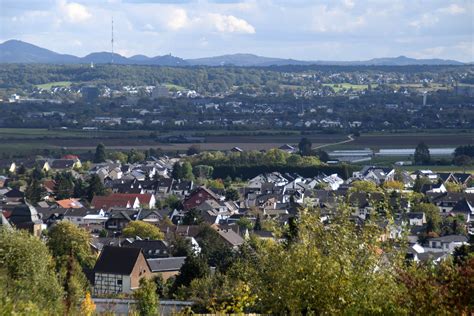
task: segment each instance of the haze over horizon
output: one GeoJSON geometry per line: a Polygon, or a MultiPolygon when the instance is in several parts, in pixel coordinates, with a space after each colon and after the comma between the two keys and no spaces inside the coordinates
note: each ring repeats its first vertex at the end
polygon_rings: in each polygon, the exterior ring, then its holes
{"type": "Polygon", "coordinates": [[[305,60],[366,60],[372,58],[403,55],[415,58],[438,58],[472,62],[474,58],[474,4],[470,1],[408,1],[398,0],[364,1],[346,0],[340,1],[300,0],[290,1],[276,0],[256,1],[220,0],[208,1],[194,0],[162,1],[142,0],[114,0],[102,1],[82,0],[70,1],[62,0],[26,1],[2,0],[0,4],[0,17],[1,21],[0,42],[17,39],[62,53],[84,56],[92,52],[111,50],[111,20],[114,16],[115,52],[128,57],[137,54],[152,56],[170,54],[184,58],[196,58],[238,53],[249,53],[264,56],[305,60]]]}

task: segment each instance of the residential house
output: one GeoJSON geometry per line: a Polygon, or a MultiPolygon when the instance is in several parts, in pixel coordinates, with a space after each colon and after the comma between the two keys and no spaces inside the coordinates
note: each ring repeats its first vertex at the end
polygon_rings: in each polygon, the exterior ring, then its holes
{"type": "Polygon", "coordinates": [[[466,236],[460,235],[448,235],[444,236],[435,238],[432,238],[428,240],[430,250],[434,252],[445,252],[452,253],[456,247],[458,247],[468,243],[468,240],[466,236]]]}
{"type": "Polygon", "coordinates": [[[183,207],[185,211],[193,209],[197,207],[207,200],[213,200],[217,202],[221,201],[220,200],[220,197],[210,190],[208,188],[201,186],[194,190],[183,202],[183,207]]]}
{"type": "Polygon", "coordinates": [[[94,275],[94,294],[99,295],[116,294],[125,293],[129,294],[134,290],[139,288],[139,282],[141,278],[150,278],[152,275],[151,269],[140,248],[123,247],[105,246],[102,251],[93,269],[94,275]]]}
{"type": "Polygon", "coordinates": [[[104,225],[105,229],[119,232],[120,231],[130,222],[136,219],[137,211],[132,211],[125,209],[121,209],[119,210],[112,210],[108,218],[105,222],[104,225]]]}
{"type": "Polygon", "coordinates": [[[240,246],[245,242],[243,238],[238,234],[231,229],[221,229],[217,227],[216,229],[219,235],[231,248],[236,249],[240,246]]]}
{"type": "Polygon", "coordinates": [[[160,274],[165,282],[171,277],[173,277],[179,274],[181,267],[185,264],[186,257],[169,257],[167,258],[153,258],[147,259],[148,263],[153,274],[160,274]]]}

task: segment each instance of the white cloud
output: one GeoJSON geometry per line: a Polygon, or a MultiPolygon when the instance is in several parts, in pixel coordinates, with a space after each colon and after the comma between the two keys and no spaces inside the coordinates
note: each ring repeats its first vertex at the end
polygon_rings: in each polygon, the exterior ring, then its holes
{"type": "Polygon", "coordinates": [[[187,13],[184,9],[180,8],[176,8],[171,11],[169,15],[169,18],[166,24],[169,29],[174,30],[179,30],[187,26],[190,23],[187,13]]]}
{"type": "Polygon", "coordinates": [[[442,8],[441,7],[438,11],[442,13],[453,15],[457,15],[466,12],[466,9],[456,4],[451,4],[450,6],[442,8]]]}
{"type": "Polygon", "coordinates": [[[246,20],[238,18],[232,15],[212,14],[207,15],[214,26],[219,32],[228,33],[238,33],[255,34],[255,28],[249,23],[246,20]]]}
{"type": "Polygon", "coordinates": [[[355,5],[355,4],[354,0],[343,0],[343,2],[344,6],[348,8],[348,9],[352,9],[355,5]]]}
{"type": "Polygon", "coordinates": [[[343,32],[347,32],[354,31],[360,28],[366,24],[366,20],[364,16],[360,15],[358,16],[354,16],[348,13],[345,9],[341,9],[337,8],[330,9],[325,5],[321,5],[314,8],[312,26],[312,30],[319,33],[334,32],[338,33],[343,32]]]}
{"type": "Polygon", "coordinates": [[[416,28],[420,28],[429,27],[433,26],[438,23],[439,19],[438,17],[432,14],[428,13],[423,13],[420,18],[417,19],[410,22],[409,25],[416,28]]]}
{"type": "Polygon", "coordinates": [[[59,7],[60,11],[64,16],[68,22],[75,23],[79,23],[87,20],[93,16],[91,14],[85,6],[78,3],[72,2],[66,2],[65,0],[61,0],[60,2],[59,0],[59,7]]]}

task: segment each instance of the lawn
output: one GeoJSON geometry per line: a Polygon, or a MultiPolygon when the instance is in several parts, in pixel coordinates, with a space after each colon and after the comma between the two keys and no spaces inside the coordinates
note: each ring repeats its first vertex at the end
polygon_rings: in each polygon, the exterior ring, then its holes
{"type": "Polygon", "coordinates": [[[186,90],[186,88],[182,86],[177,85],[175,84],[167,83],[163,85],[165,86],[169,89],[178,90],[186,90]]]}
{"type": "MultiPolygon", "coordinates": [[[[360,91],[364,90],[368,88],[368,85],[363,85],[347,83],[340,83],[336,84],[323,84],[323,86],[328,86],[332,87],[335,91],[336,92],[338,92],[342,90],[347,90],[351,89],[355,91],[360,91]]],[[[374,88],[378,85],[376,84],[372,84],[372,87],[374,88]]]]}
{"type": "Polygon", "coordinates": [[[36,87],[42,89],[46,90],[50,90],[53,87],[68,87],[73,83],[69,81],[60,81],[58,82],[52,82],[44,84],[36,85],[36,87]]]}

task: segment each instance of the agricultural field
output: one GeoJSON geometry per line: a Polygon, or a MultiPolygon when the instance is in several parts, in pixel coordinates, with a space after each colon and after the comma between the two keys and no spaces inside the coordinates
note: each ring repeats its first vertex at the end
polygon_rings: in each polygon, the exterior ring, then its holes
{"type": "Polygon", "coordinates": [[[58,82],[52,82],[44,84],[36,85],[37,88],[47,90],[51,90],[52,87],[68,87],[73,83],[69,81],[60,81],[58,82]]]}
{"type": "MultiPolygon", "coordinates": [[[[164,136],[184,134],[204,137],[206,142],[197,144],[203,150],[229,150],[235,146],[245,150],[266,150],[279,147],[285,144],[296,146],[302,137],[308,137],[313,144],[313,148],[321,147],[326,151],[350,149],[363,149],[368,148],[375,150],[386,148],[415,148],[418,143],[424,141],[429,147],[438,148],[450,148],[468,144],[474,144],[474,133],[452,133],[444,132],[422,133],[385,133],[363,134],[350,140],[346,134],[324,134],[302,135],[298,132],[293,133],[285,131],[255,131],[253,135],[247,131],[234,132],[230,135],[223,131],[193,132],[189,131],[185,133],[176,132],[158,135],[164,136]]],[[[113,130],[86,131],[82,130],[15,129],[11,128],[1,128],[0,133],[0,154],[20,150],[24,151],[28,149],[35,150],[47,148],[65,148],[73,150],[93,150],[98,143],[102,143],[110,149],[117,150],[134,148],[138,149],[159,148],[170,152],[186,150],[192,143],[164,143],[149,135],[154,131],[144,130],[129,130],[125,131],[113,130]]]]}

